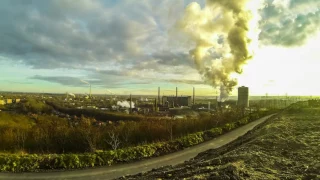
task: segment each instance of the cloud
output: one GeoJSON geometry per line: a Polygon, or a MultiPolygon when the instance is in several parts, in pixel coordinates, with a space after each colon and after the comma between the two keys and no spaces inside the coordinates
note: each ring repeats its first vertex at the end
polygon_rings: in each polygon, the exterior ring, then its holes
{"type": "Polygon", "coordinates": [[[260,35],[260,39],[261,43],[268,45],[291,46],[299,46],[305,44],[308,39],[320,31],[320,1],[316,0],[297,0],[285,1],[267,0],[266,3],[267,7],[261,11],[262,19],[263,19],[260,24],[262,31],[260,35]]]}
{"type": "Polygon", "coordinates": [[[151,35],[155,28],[152,18],[142,14],[131,17],[130,13],[121,12],[119,8],[113,9],[106,7],[99,1],[73,1],[69,0],[65,1],[31,1],[13,0],[13,1],[0,1],[0,37],[2,41],[0,45],[0,53],[13,59],[23,59],[24,63],[35,68],[80,68],[91,64],[119,60],[123,60],[119,56],[129,59],[133,56],[138,57],[143,53],[143,49],[142,45],[144,40],[151,35]],[[151,19],[148,22],[143,20],[147,18],[151,19]]]}
{"type": "MultiPolygon", "coordinates": [[[[84,76],[100,79],[105,82],[116,80],[123,81],[124,78],[139,80],[139,78],[154,78],[160,76],[174,76],[185,75],[188,70],[194,69],[194,65],[185,49],[174,43],[168,33],[188,2],[181,0],[173,2],[166,0],[160,2],[155,0],[143,1],[112,1],[94,0],[90,1],[82,0],[77,1],[71,0],[50,0],[46,1],[36,0],[0,1],[0,38],[2,42],[0,46],[0,55],[14,62],[20,61],[29,68],[44,69],[79,69],[87,72],[84,76]],[[95,71],[98,67],[100,72],[95,71]]],[[[44,79],[41,75],[34,78],[67,85],[72,84],[73,79],[55,78],[44,79]]]]}
{"type": "MultiPolygon", "coordinates": [[[[195,45],[182,34],[172,30],[178,19],[182,18],[185,7],[193,0],[143,0],[139,1],[129,0],[36,0],[2,0],[0,4],[0,57],[14,64],[21,63],[25,66],[20,71],[27,71],[33,80],[39,80],[68,86],[81,87],[86,85],[78,81],[78,76],[87,80],[92,80],[92,84],[102,87],[123,87],[161,82],[194,84],[203,83],[187,79],[197,79],[199,75],[196,70],[194,62],[189,55],[189,50],[195,45]],[[58,73],[59,77],[49,76],[51,72],[45,73],[49,69],[58,73]],[[71,69],[74,73],[70,74],[71,69]]],[[[260,40],[262,44],[268,45],[293,46],[300,45],[307,41],[311,36],[319,31],[319,0],[266,0],[268,7],[260,11],[263,19],[260,24],[261,29],[260,40]]],[[[227,52],[227,48],[213,49],[208,50],[207,58],[202,59],[205,65],[212,65],[211,59],[222,59],[221,53],[216,51],[223,50],[227,52]]],[[[226,38],[217,37],[217,45],[221,45],[226,38]]],[[[205,0],[198,0],[199,6],[204,8],[205,0]]]]}
{"type": "Polygon", "coordinates": [[[192,67],[194,67],[194,65],[193,61],[190,56],[189,53],[181,52],[163,51],[158,51],[160,52],[156,52],[151,56],[155,59],[159,61],[156,62],[163,65],[175,66],[184,65],[192,67]]]}
{"type": "Polygon", "coordinates": [[[14,84],[35,84],[32,82],[23,82],[17,81],[7,80],[4,82],[8,82],[14,84]]]}
{"type": "MultiPolygon", "coordinates": [[[[61,76],[43,76],[37,75],[29,78],[30,79],[40,80],[44,81],[61,84],[61,85],[72,86],[78,87],[89,86],[80,80],[83,78],[79,77],[61,76]]],[[[99,80],[91,80],[90,83],[93,84],[101,84],[101,81],[99,80]]]]}
{"type": "Polygon", "coordinates": [[[110,75],[106,76],[101,76],[100,74],[99,78],[94,78],[98,76],[91,75],[93,76],[83,77],[62,76],[43,76],[38,75],[28,78],[30,79],[46,81],[51,83],[55,83],[66,86],[73,87],[84,87],[89,85],[84,82],[89,82],[92,86],[102,88],[107,88],[105,87],[112,88],[116,88],[130,86],[135,85],[150,84],[151,82],[143,80],[134,80],[130,79],[128,80],[123,77],[119,76],[110,75]]]}
{"type": "Polygon", "coordinates": [[[166,81],[173,83],[177,83],[181,84],[179,83],[185,84],[198,85],[202,85],[206,84],[202,81],[198,80],[193,80],[179,79],[171,79],[166,81]]]}

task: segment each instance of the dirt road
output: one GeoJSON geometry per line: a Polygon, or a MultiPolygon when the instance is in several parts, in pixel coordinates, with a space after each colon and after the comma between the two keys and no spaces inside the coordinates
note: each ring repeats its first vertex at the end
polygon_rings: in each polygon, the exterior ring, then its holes
{"type": "Polygon", "coordinates": [[[69,179],[86,180],[95,179],[93,180],[99,179],[104,180],[117,178],[122,176],[135,174],[152,170],[152,169],[157,168],[164,166],[171,165],[176,165],[183,162],[188,160],[194,157],[201,152],[211,149],[218,148],[234,140],[243,135],[256,126],[262,123],[266,120],[273,115],[269,115],[234,130],[218,137],[214,139],[192,147],[185,149],[181,151],[159,157],[153,158],[132,163],[119,165],[115,165],[110,167],[102,167],[92,168],[83,170],[79,170],[56,172],[27,173],[0,173],[0,179],[11,180],[18,180],[51,179],[49,180],[58,179],[69,179]]]}

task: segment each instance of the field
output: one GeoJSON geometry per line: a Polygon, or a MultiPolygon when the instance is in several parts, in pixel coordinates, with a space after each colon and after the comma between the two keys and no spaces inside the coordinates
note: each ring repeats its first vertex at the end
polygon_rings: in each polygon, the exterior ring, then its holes
{"type": "Polygon", "coordinates": [[[200,153],[197,157],[183,164],[172,167],[164,167],[145,173],[123,178],[124,179],[218,179],[250,179],[254,180],[259,179],[303,179],[307,180],[316,179],[320,179],[320,108],[291,108],[281,113],[277,116],[267,121],[237,140],[221,148],[200,153]]]}

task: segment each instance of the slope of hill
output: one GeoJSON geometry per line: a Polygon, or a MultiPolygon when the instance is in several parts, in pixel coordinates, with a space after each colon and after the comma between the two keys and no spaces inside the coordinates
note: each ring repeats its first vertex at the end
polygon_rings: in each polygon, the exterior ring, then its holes
{"type": "Polygon", "coordinates": [[[255,179],[304,179],[308,180],[315,179],[320,179],[320,109],[312,108],[307,108],[303,109],[290,109],[269,120],[235,141],[221,148],[200,153],[197,157],[185,163],[172,167],[165,167],[148,172],[132,176],[124,177],[121,179],[216,179],[255,179]]]}

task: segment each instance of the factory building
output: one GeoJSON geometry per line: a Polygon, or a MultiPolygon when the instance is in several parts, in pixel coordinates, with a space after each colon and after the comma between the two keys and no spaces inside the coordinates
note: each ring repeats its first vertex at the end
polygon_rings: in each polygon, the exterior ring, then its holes
{"type": "Polygon", "coordinates": [[[174,107],[187,106],[191,106],[192,104],[192,100],[191,96],[177,96],[179,97],[173,96],[163,96],[162,98],[162,102],[163,106],[170,107],[174,107]]]}
{"type": "Polygon", "coordinates": [[[5,105],[6,104],[5,100],[0,99],[2,100],[0,100],[0,105],[5,105]]]}
{"type": "Polygon", "coordinates": [[[238,89],[238,97],[237,106],[242,107],[249,107],[249,88],[244,86],[240,87],[238,89]]]}

